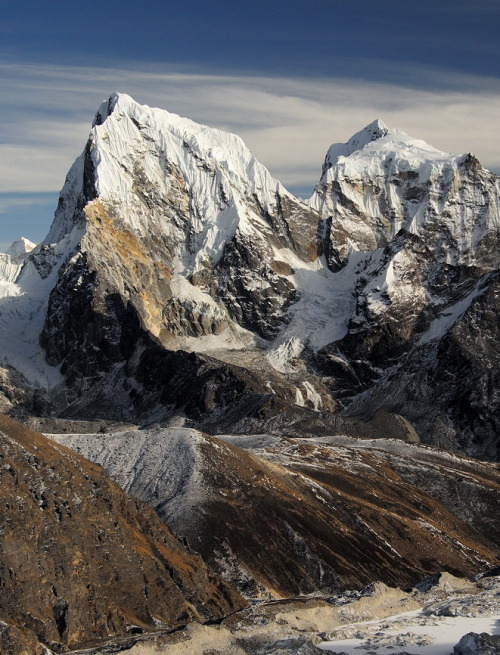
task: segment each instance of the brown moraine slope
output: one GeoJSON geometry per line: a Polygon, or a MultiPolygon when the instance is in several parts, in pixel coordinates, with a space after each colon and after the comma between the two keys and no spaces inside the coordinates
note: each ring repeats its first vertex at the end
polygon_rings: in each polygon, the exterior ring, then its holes
{"type": "Polygon", "coordinates": [[[105,473],[103,469],[61,445],[53,443],[4,415],[0,415],[0,529],[0,652],[12,655],[42,655],[42,643],[59,652],[97,642],[110,636],[159,628],[173,628],[194,620],[202,621],[220,618],[245,604],[241,597],[207,569],[200,557],[187,549],[145,504],[127,496],[105,473]]]}
{"type": "MultiPolygon", "coordinates": [[[[455,467],[445,470],[446,455],[437,453],[430,469],[440,465],[440,490],[436,494],[425,481],[426,462],[412,462],[421,475],[410,479],[402,464],[381,451],[345,450],[340,452],[303,440],[285,440],[271,451],[247,452],[207,436],[202,448],[204,482],[211,491],[202,507],[196,524],[191,523],[190,539],[213,566],[220,565],[221,553],[230,553],[259,584],[277,596],[316,592],[330,593],[355,588],[380,580],[391,586],[407,588],[428,575],[444,570],[461,577],[474,574],[498,562],[496,515],[500,493],[500,475],[497,467],[477,464],[477,474],[473,475],[473,461],[457,457],[455,467]],[[446,495],[454,488],[463,493],[460,508],[448,506],[446,495]],[[459,466],[468,468],[471,496],[467,498],[459,466]],[[478,518],[471,517],[476,499],[478,518]],[[482,468],[488,469],[489,478],[484,476],[482,468]]],[[[411,461],[401,458],[409,469],[411,461]]],[[[185,514],[182,523],[189,523],[185,514]]]]}
{"type": "Polygon", "coordinates": [[[146,502],[216,570],[246,596],[279,597],[313,593],[333,594],[378,581],[405,589],[439,570],[466,577],[498,564],[500,466],[397,440],[364,440],[341,436],[299,439],[274,435],[227,435],[219,439],[188,427],[157,428],[112,434],[52,435],[57,439],[105,467],[111,477],[131,494],[146,502]]]}

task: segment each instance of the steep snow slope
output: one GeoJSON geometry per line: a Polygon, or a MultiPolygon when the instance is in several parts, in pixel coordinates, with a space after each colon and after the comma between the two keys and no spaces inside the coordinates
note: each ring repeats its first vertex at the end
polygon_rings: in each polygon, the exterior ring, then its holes
{"type": "Polygon", "coordinates": [[[246,212],[239,210],[237,196],[244,190],[251,171],[253,184],[248,193],[257,193],[267,206],[280,186],[253,158],[236,136],[201,126],[173,114],[139,105],[126,95],[116,94],[100,107],[96,117],[87,150],[70,172],[53,226],[46,239],[47,243],[59,241],[72,227],[79,200],[87,190],[81,187],[84,181],[93,186],[87,191],[99,199],[103,206],[123,210],[120,214],[121,228],[130,230],[136,238],[147,237],[151,229],[170,238],[174,257],[172,272],[184,272],[186,277],[196,271],[205,259],[218,261],[225,241],[233,236],[240,222],[245,223],[246,212]],[[181,218],[182,210],[187,210],[191,219],[189,227],[166,219],[181,218]],[[164,206],[170,202],[176,202],[167,216],[164,206]],[[189,235],[184,234],[183,227],[189,229],[189,235]],[[90,179],[83,180],[86,172],[90,179]],[[231,195],[231,202],[225,197],[231,195]]]}

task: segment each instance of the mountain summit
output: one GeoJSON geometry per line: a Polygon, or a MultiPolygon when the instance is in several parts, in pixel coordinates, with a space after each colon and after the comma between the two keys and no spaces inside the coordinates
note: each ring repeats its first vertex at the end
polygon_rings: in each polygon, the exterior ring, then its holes
{"type": "Polygon", "coordinates": [[[21,237],[13,242],[5,253],[13,257],[17,257],[22,256],[30,252],[35,248],[36,244],[23,237],[21,237]]]}
{"type": "Polygon", "coordinates": [[[353,153],[364,148],[368,144],[387,135],[390,131],[383,121],[377,119],[351,137],[347,143],[337,143],[332,145],[328,150],[323,167],[323,174],[336,163],[340,157],[347,157],[353,153]]]}
{"type": "Polygon", "coordinates": [[[288,423],[330,426],[349,421],[351,432],[375,430],[370,422],[380,409],[406,418],[424,441],[488,458],[498,458],[498,327],[496,320],[500,186],[498,178],[484,169],[472,155],[452,156],[376,121],[327,153],[320,181],[307,204],[295,198],[254,158],[239,137],[201,125],[162,110],[140,105],[127,95],[114,93],[98,110],[87,145],[68,174],[49,235],[4,282],[1,345],[9,368],[4,372],[4,406],[35,398],[38,410],[69,416],[105,415],[141,422],[163,420],[180,411],[195,425],[214,431],[288,423]]]}

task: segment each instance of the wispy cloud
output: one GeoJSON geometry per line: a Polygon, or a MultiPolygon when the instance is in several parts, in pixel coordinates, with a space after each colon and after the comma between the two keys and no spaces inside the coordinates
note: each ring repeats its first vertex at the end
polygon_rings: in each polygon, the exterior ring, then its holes
{"type": "Polygon", "coordinates": [[[73,67],[0,64],[0,79],[3,91],[0,103],[3,120],[0,130],[0,192],[35,192],[59,190],[71,163],[84,147],[93,115],[101,100],[115,90],[127,92],[139,102],[161,107],[210,125],[238,133],[261,161],[288,187],[305,192],[311,189],[317,180],[324,154],[331,142],[344,140],[377,117],[448,152],[474,152],[486,167],[500,171],[500,146],[498,134],[498,117],[500,113],[500,86],[496,80],[429,74],[426,88],[424,71],[408,70],[408,83],[381,84],[365,80],[335,78],[323,79],[301,79],[200,74],[156,70],[142,71],[124,67],[98,69],[73,67]]]}
{"type": "Polygon", "coordinates": [[[0,215],[9,213],[14,209],[36,206],[50,205],[53,201],[53,197],[52,194],[35,194],[37,193],[24,196],[0,195],[0,215]]]}

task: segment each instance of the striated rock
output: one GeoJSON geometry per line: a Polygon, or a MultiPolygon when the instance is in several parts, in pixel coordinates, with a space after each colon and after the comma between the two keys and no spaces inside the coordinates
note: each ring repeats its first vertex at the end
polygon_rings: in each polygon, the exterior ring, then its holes
{"type": "Polygon", "coordinates": [[[154,630],[158,628],[171,629],[193,620],[205,621],[219,618],[245,604],[237,594],[207,569],[200,557],[187,549],[147,506],[126,496],[107,476],[102,469],[68,449],[52,442],[5,416],[0,414],[0,481],[2,500],[0,519],[2,534],[0,545],[0,649],[13,655],[42,652],[38,642],[60,652],[95,643],[114,635],[154,630]]]}

